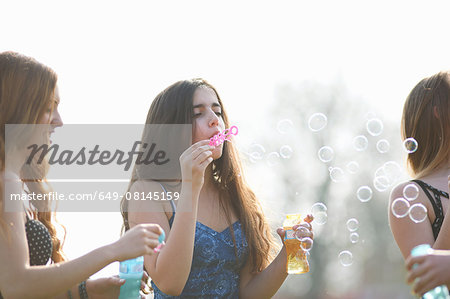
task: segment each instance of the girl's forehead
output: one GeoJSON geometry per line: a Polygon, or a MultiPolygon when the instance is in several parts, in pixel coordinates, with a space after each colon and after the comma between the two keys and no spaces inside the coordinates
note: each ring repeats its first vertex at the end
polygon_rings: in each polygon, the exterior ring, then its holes
{"type": "Polygon", "coordinates": [[[200,86],[195,90],[193,98],[193,103],[194,105],[199,104],[203,104],[213,102],[218,102],[218,99],[215,93],[211,88],[204,86],[200,86]]]}

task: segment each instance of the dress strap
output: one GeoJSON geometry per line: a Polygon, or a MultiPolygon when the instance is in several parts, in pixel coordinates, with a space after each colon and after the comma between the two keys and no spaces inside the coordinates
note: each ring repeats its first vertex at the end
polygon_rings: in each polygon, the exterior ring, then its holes
{"type": "Polygon", "coordinates": [[[442,204],[440,197],[441,196],[448,198],[448,194],[435,188],[428,184],[420,180],[411,180],[418,184],[422,189],[428,198],[433,207],[434,212],[436,216],[435,220],[432,225],[433,235],[436,240],[438,235],[444,219],[444,214],[442,204]],[[434,197],[430,194],[429,189],[433,193],[434,197]]]}
{"type": "MultiPolygon", "coordinates": [[[[174,200],[170,200],[170,202],[172,209],[173,213],[175,213],[176,209],[176,207],[173,201],[174,200]]],[[[162,184],[158,182],[165,193],[167,193],[167,192],[166,188],[162,184]]]]}

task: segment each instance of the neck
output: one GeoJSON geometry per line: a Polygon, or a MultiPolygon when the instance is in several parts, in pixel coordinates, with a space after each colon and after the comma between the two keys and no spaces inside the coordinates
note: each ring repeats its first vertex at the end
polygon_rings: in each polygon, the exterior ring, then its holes
{"type": "Polygon", "coordinates": [[[210,164],[205,170],[204,179],[204,183],[202,189],[205,190],[209,190],[209,189],[213,188],[214,184],[213,183],[212,164],[210,164]]]}

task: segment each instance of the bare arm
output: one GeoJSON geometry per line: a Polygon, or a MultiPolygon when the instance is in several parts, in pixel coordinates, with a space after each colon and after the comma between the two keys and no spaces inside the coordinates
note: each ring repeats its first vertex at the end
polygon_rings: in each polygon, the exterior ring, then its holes
{"type": "Polygon", "coordinates": [[[287,277],[286,268],[286,262],[287,256],[285,246],[283,246],[279,253],[269,266],[259,273],[253,275],[250,271],[249,260],[241,271],[240,291],[239,298],[271,298],[278,290],[287,277]]]}
{"type": "MultiPolygon", "coordinates": [[[[198,199],[204,178],[203,178],[206,167],[212,161],[210,148],[207,141],[201,141],[193,145],[184,152],[180,158],[183,180],[179,199],[178,199],[177,209],[184,212],[176,212],[171,229],[166,215],[160,208],[155,212],[130,212],[129,217],[130,225],[150,222],[159,224],[166,231],[166,243],[163,250],[154,255],[144,257],[145,266],[150,276],[160,290],[169,295],[176,296],[181,293],[188,279],[191,268],[193,253],[197,215],[198,199]],[[192,181],[187,181],[183,178],[187,177],[186,172],[191,172],[192,181]]],[[[162,192],[161,186],[155,182],[146,182],[143,186],[136,183],[132,187],[131,191],[143,188],[144,193],[153,192],[162,192]]],[[[137,211],[141,209],[135,205],[150,204],[144,200],[143,202],[130,202],[130,209],[137,211]]]]}
{"type": "Polygon", "coordinates": [[[405,260],[410,254],[411,249],[420,244],[429,244],[433,247],[434,239],[430,219],[430,213],[432,213],[432,208],[427,197],[419,187],[419,197],[410,204],[421,203],[428,209],[428,217],[423,221],[419,223],[416,223],[411,220],[408,215],[402,218],[398,218],[393,215],[391,207],[394,200],[403,197],[403,189],[409,182],[398,185],[391,192],[388,210],[389,221],[390,227],[396,242],[405,260]]]}
{"type": "Polygon", "coordinates": [[[10,239],[5,238],[5,234],[0,234],[0,265],[9,271],[0,271],[0,290],[5,298],[46,298],[53,297],[66,291],[113,261],[128,259],[151,252],[153,247],[157,246],[158,232],[160,228],[156,226],[140,226],[119,240],[109,245],[98,248],[83,256],[71,261],[45,266],[30,266],[28,259],[29,255],[23,213],[2,213],[3,219],[8,225],[10,239]],[[128,246],[131,241],[137,246],[128,246]]]}
{"type": "MultiPolygon", "coordinates": [[[[248,261],[241,271],[240,290],[240,298],[270,298],[275,295],[275,294],[281,286],[287,277],[286,267],[287,253],[284,245],[276,257],[269,266],[259,273],[253,275],[250,271],[249,263],[248,261]]],[[[277,232],[282,239],[283,239],[285,232],[282,228],[278,228],[277,232]]],[[[305,236],[313,238],[313,234],[310,230],[305,236]]],[[[299,227],[305,225],[294,226],[294,231],[299,227]]],[[[310,225],[304,227],[310,228],[310,225]]]]}
{"type": "MultiPolygon", "coordinates": [[[[178,295],[184,287],[190,272],[193,253],[197,208],[197,200],[192,200],[192,192],[187,188],[182,189],[180,193],[178,209],[188,209],[192,212],[177,212],[171,230],[168,220],[164,211],[156,212],[129,212],[129,221],[132,228],[135,224],[146,223],[156,223],[160,225],[166,233],[166,243],[163,249],[158,253],[151,255],[145,255],[144,260],[145,266],[150,276],[157,286],[165,293],[169,295],[178,295]],[[186,204],[190,201],[193,207],[187,207],[186,204]]],[[[147,183],[144,188],[145,192],[162,192],[161,186],[156,182],[147,183]]],[[[139,206],[147,202],[130,202],[130,209],[135,210],[139,210],[139,206]]],[[[139,187],[134,184],[129,191],[133,192],[139,187]]]]}

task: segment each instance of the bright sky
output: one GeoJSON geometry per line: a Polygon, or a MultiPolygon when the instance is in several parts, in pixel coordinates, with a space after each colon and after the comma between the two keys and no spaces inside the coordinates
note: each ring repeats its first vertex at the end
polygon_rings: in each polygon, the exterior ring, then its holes
{"type": "MultiPolygon", "coordinates": [[[[2,1],[0,5],[0,51],[13,50],[34,57],[55,69],[58,74],[61,97],[60,112],[65,123],[143,123],[152,100],[158,92],[177,80],[198,77],[206,78],[217,88],[232,118],[249,127],[264,120],[273,101],[274,89],[280,83],[310,80],[325,84],[338,80],[344,82],[350,91],[366,100],[368,106],[378,110],[382,119],[399,120],[404,99],[413,86],[421,79],[444,69],[450,69],[449,8],[447,1],[217,1],[198,1],[2,1]]],[[[90,223],[95,217],[67,216],[69,235],[66,250],[71,258],[86,252],[86,247],[79,245],[88,243],[91,249],[117,238],[116,224],[104,222],[111,218],[99,218],[102,223],[90,223]]]]}

